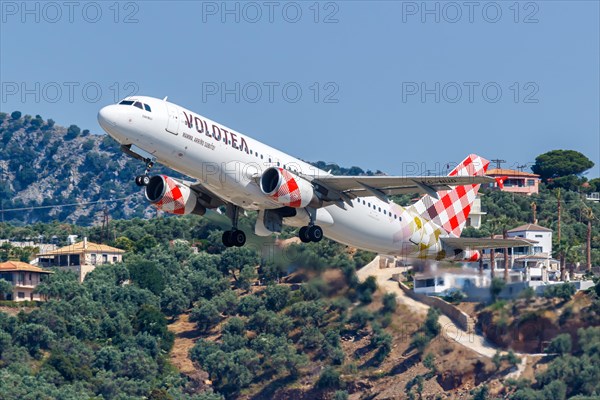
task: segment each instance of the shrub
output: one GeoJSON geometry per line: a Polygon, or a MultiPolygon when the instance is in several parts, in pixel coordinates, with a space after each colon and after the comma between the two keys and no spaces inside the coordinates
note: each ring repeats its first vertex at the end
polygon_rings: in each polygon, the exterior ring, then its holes
{"type": "Polygon", "coordinates": [[[564,333],[566,334],[561,334],[555,337],[550,343],[545,352],[553,353],[557,353],[562,355],[570,353],[572,348],[572,340],[570,334],[564,333]]]}
{"type": "Polygon", "coordinates": [[[323,370],[317,382],[316,386],[321,389],[337,389],[341,387],[341,380],[340,373],[335,369],[327,365],[323,370]]]}
{"type": "Polygon", "coordinates": [[[397,307],[396,294],[394,293],[386,293],[383,297],[382,303],[383,301],[382,312],[386,314],[395,312],[395,311],[397,307]]]}
{"type": "Polygon", "coordinates": [[[546,298],[559,298],[565,301],[571,299],[574,294],[575,294],[576,290],[575,286],[571,283],[566,283],[560,284],[551,285],[545,288],[543,295],[546,298]]]}

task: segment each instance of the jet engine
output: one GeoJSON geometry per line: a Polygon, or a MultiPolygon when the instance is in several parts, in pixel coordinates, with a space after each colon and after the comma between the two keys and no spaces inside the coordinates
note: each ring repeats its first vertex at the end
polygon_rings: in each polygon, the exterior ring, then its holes
{"type": "Polygon", "coordinates": [[[308,181],[282,168],[274,167],[270,167],[264,171],[260,179],[260,187],[262,192],[271,199],[284,206],[288,206],[294,208],[304,208],[312,203],[314,204],[319,201],[315,193],[313,185],[308,181]]]}
{"type": "Polygon", "coordinates": [[[149,182],[145,189],[145,197],[153,206],[162,211],[178,215],[191,214],[204,215],[207,209],[199,203],[197,194],[188,186],[172,178],[165,175],[157,175],[151,177],[149,182]]]}

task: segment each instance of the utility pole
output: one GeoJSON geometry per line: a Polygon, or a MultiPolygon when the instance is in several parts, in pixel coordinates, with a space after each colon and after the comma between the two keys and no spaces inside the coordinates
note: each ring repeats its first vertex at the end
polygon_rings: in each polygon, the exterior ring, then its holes
{"type": "Polygon", "coordinates": [[[106,243],[109,239],[109,215],[108,208],[105,204],[105,206],[103,210],[103,218],[101,234],[101,239],[102,243],[106,243]]]}
{"type": "Polygon", "coordinates": [[[531,203],[532,211],[533,215],[533,219],[532,223],[535,224],[537,224],[537,205],[535,201],[531,203]]]}
{"type": "Polygon", "coordinates": [[[496,169],[500,169],[502,163],[506,163],[506,160],[498,159],[489,160],[496,164],[496,169]]]}

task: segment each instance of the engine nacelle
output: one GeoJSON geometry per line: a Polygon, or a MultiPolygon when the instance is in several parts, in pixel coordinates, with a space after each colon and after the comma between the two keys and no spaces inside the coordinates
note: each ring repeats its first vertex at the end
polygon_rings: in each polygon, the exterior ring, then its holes
{"type": "Polygon", "coordinates": [[[199,203],[196,193],[188,186],[179,182],[172,178],[165,175],[151,176],[149,184],[145,187],[145,197],[154,207],[165,212],[180,215],[191,214],[204,215],[207,209],[199,203]]]}
{"type": "Polygon", "coordinates": [[[306,180],[282,168],[276,167],[271,167],[264,171],[260,179],[260,187],[262,192],[267,196],[281,205],[296,208],[303,208],[309,205],[313,200],[318,201],[312,184],[306,180]]]}
{"type": "Polygon", "coordinates": [[[480,251],[476,250],[461,250],[454,258],[455,261],[472,262],[476,262],[480,260],[481,256],[481,255],[480,251]]]}

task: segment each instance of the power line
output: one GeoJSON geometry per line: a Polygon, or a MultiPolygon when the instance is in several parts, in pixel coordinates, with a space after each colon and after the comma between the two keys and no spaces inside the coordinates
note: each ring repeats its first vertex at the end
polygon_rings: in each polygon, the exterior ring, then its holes
{"type": "Polygon", "coordinates": [[[79,206],[103,203],[109,203],[123,201],[139,195],[135,194],[130,196],[118,199],[100,200],[90,202],[72,203],[54,205],[42,206],[35,206],[15,208],[7,209],[3,209],[2,212],[21,211],[40,209],[60,208],[65,207],[75,206],[79,206]]]}

